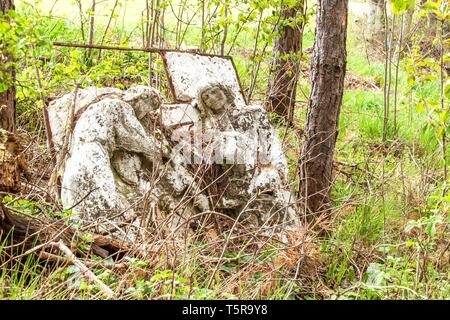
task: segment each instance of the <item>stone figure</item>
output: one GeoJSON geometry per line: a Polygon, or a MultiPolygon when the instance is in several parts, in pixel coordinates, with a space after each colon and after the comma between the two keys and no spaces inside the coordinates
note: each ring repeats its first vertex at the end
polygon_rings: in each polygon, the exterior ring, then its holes
{"type": "Polygon", "coordinates": [[[295,200],[291,195],[287,181],[287,164],[279,141],[267,114],[261,106],[249,106],[236,102],[234,92],[230,86],[212,81],[199,86],[195,100],[189,104],[163,104],[159,92],[149,87],[139,86],[123,91],[112,88],[88,88],[78,90],[76,100],[73,92],[53,102],[48,109],[56,147],[60,149],[70,107],[75,100],[76,120],[66,162],[60,173],[62,180],[62,200],[64,207],[80,213],[86,213],[88,220],[100,217],[115,217],[122,212],[133,217],[133,228],[141,228],[155,218],[145,216],[157,210],[161,221],[165,221],[174,230],[200,213],[218,211],[263,228],[278,225],[284,228],[298,225],[299,220],[295,211],[295,200]]]}
{"type": "Polygon", "coordinates": [[[297,225],[299,219],[295,211],[295,201],[291,194],[287,185],[287,164],[280,143],[265,111],[261,106],[236,105],[231,87],[217,82],[211,82],[199,88],[195,103],[200,112],[202,123],[202,151],[203,158],[213,158],[214,162],[210,164],[220,187],[220,198],[215,204],[228,212],[233,208],[237,216],[245,207],[247,212],[243,215],[256,225],[271,225],[276,224],[297,225]],[[228,173],[224,177],[219,178],[224,172],[228,173]]]}
{"type": "Polygon", "coordinates": [[[158,93],[152,89],[134,88],[133,90],[125,93],[122,100],[115,98],[105,98],[88,106],[78,119],[73,132],[70,153],[65,165],[65,170],[62,181],[62,200],[65,205],[79,212],[91,211],[95,207],[97,211],[116,209],[122,209],[127,205],[127,201],[120,194],[117,190],[114,175],[118,174],[125,182],[138,185],[139,179],[136,173],[141,161],[138,157],[124,157],[125,152],[141,155],[144,160],[153,165],[157,165],[160,161],[163,153],[161,144],[151,135],[146,132],[140,120],[144,119],[148,114],[160,105],[161,99],[158,93]],[[124,158],[127,159],[127,166],[122,165],[124,158]],[[111,162],[117,166],[115,171],[112,166],[111,162]]]}
{"type": "MultiPolygon", "coordinates": [[[[150,207],[157,208],[166,215],[177,209],[182,199],[192,198],[186,218],[192,213],[209,210],[208,199],[202,194],[196,194],[198,187],[193,177],[182,165],[179,156],[170,149],[170,145],[159,128],[155,125],[154,120],[159,123],[161,96],[155,89],[138,85],[124,92],[110,88],[90,88],[78,90],[75,109],[79,115],[74,128],[69,154],[61,174],[62,182],[61,198],[65,208],[71,208],[74,212],[83,214],[83,220],[91,220],[101,217],[111,217],[122,211],[125,219],[132,217],[135,225],[145,224],[135,213],[134,202],[147,195],[150,207]]],[[[60,148],[62,133],[69,106],[74,101],[73,92],[51,103],[49,111],[56,144],[60,148]]],[[[178,217],[169,224],[177,225],[182,221],[182,217],[178,217]]],[[[129,236],[133,237],[133,231],[129,236]]]]}
{"type": "Polygon", "coordinates": [[[235,96],[233,92],[229,86],[218,82],[209,82],[200,87],[197,94],[196,106],[199,109],[201,118],[209,118],[213,117],[219,119],[222,117],[226,117],[228,112],[235,108],[235,96]]]}

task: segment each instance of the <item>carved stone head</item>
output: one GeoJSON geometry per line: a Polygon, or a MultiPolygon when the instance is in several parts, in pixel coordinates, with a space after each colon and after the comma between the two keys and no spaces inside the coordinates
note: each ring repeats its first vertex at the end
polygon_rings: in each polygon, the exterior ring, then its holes
{"type": "Polygon", "coordinates": [[[161,106],[162,100],[161,94],[155,89],[147,86],[137,85],[139,86],[132,87],[125,91],[123,98],[124,102],[125,101],[131,105],[135,111],[136,115],[139,120],[143,119],[147,114],[152,112],[156,110],[161,106]]]}
{"type": "Polygon", "coordinates": [[[200,87],[197,93],[197,104],[201,114],[203,117],[207,114],[221,114],[228,110],[234,106],[235,96],[230,86],[217,82],[210,82],[200,87]]]}

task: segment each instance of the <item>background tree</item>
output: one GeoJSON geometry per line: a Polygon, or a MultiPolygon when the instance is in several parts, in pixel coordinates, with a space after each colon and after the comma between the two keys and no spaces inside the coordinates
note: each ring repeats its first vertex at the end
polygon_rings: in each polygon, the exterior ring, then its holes
{"type": "Polygon", "coordinates": [[[265,105],[267,110],[275,112],[286,119],[290,123],[293,117],[295,104],[296,92],[299,70],[299,60],[301,56],[303,31],[305,23],[305,5],[304,0],[297,0],[294,6],[283,5],[281,9],[281,17],[277,29],[279,35],[274,46],[271,64],[271,73],[269,77],[269,83],[267,88],[265,105]]]}
{"type": "MultiPolygon", "coordinates": [[[[8,44],[0,40],[0,127],[8,131],[15,132],[16,107],[15,98],[16,92],[13,83],[15,76],[14,68],[12,67],[13,59],[11,52],[8,52],[8,44]]],[[[2,15],[6,14],[10,10],[14,10],[14,5],[13,0],[2,0],[0,3],[0,14],[2,15]]]]}
{"type": "Polygon", "coordinates": [[[330,190],[332,182],[332,172],[333,156],[338,130],[338,123],[343,94],[346,68],[346,44],[348,5],[348,0],[319,0],[317,8],[317,21],[313,60],[311,65],[312,73],[312,87],[309,102],[305,132],[306,140],[302,149],[300,187],[301,193],[305,200],[308,211],[315,213],[323,211],[327,212],[331,207],[330,190]]]}
{"type": "Polygon", "coordinates": [[[378,35],[383,31],[384,17],[384,0],[369,0],[370,9],[368,18],[367,27],[367,36],[370,37],[378,35]]]}

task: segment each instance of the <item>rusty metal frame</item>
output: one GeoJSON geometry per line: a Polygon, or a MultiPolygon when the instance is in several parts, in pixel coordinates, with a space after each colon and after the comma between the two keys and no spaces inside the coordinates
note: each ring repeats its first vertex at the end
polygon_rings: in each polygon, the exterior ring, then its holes
{"type": "Polygon", "coordinates": [[[186,103],[186,102],[178,100],[176,96],[175,88],[172,77],[168,68],[166,53],[169,52],[173,52],[188,53],[194,55],[206,56],[211,57],[218,57],[224,59],[226,59],[230,61],[234,70],[241,94],[244,100],[245,104],[247,104],[247,98],[244,93],[237,69],[233,59],[231,56],[225,56],[209,54],[193,52],[191,51],[166,50],[160,53],[161,59],[162,59],[168,82],[169,86],[173,99],[177,103],[186,103]]]}
{"type": "Polygon", "coordinates": [[[183,103],[177,99],[172,77],[168,69],[166,53],[168,52],[189,53],[189,54],[205,56],[210,57],[217,57],[230,60],[232,65],[235,72],[236,78],[238,82],[239,88],[245,103],[248,104],[247,98],[244,92],[236,66],[232,57],[228,56],[217,55],[186,50],[167,49],[150,47],[144,48],[123,47],[117,46],[94,45],[58,42],[54,42],[53,45],[60,47],[78,48],[89,49],[111,50],[124,51],[134,51],[152,53],[158,53],[162,59],[167,79],[170,92],[171,92],[174,103],[183,103]]]}

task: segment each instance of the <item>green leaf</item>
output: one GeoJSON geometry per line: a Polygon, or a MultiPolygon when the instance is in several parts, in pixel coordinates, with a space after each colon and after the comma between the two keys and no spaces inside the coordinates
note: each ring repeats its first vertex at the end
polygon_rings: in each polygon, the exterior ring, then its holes
{"type": "Polygon", "coordinates": [[[450,79],[447,79],[447,80],[444,86],[444,95],[446,99],[450,99],[450,79]]]}
{"type": "Polygon", "coordinates": [[[423,102],[421,101],[420,102],[419,101],[417,105],[417,109],[419,112],[423,112],[425,110],[425,106],[423,102]]]}
{"type": "Polygon", "coordinates": [[[392,9],[395,15],[399,15],[403,14],[410,8],[414,6],[415,2],[415,0],[390,0],[391,6],[392,4],[392,9]]]}
{"type": "Polygon", "coordinates": [[[406,242],[405,246],[407,247],[411,247],[414,246],[415,243],[413,241],[410,241],[406,242]]]}

